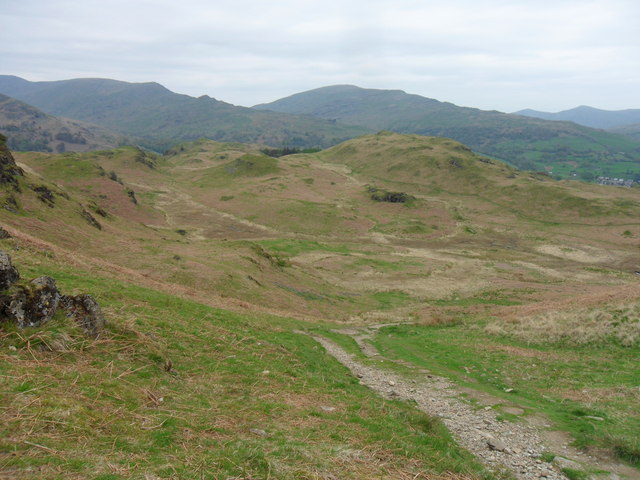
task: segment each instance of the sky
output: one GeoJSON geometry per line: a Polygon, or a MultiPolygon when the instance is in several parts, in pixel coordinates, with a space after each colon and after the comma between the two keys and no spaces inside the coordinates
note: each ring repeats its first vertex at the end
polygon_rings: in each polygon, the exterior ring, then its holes
{"type": "Polygon", "coordinates": [[[640,107],[640,2],[634,0],[317,0],[0,0],[0,74],[15,75],[35,82],[89,77],[109,78],[132,82],[157,82],[175,92],[196,96],[207,95],[233,104],[247,106],[268,102],[299,92],[334,84],[351,84],[366,88],[396,89],[463,106],[511,112],[526,108],[553,112],[584,105],[611,110],[640,107]]]}

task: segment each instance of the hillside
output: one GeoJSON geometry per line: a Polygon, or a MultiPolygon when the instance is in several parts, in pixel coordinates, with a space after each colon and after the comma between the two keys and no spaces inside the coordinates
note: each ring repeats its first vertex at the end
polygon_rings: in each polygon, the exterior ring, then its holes
{"type": "Polygon", "coordinates": [[[639,334],[638,239],[640,235],[640,190],[554,180],[547,175],[519,171],[450,139],[382,132],[356,138],[319,152],[270,158],[257,145],[200,140],[177,145],[162,155],[131,146],[96,152],[59,154],[0,150],[0,223],[11,238],[0,239],[0,249],[9,252],[24,279],[50,274],[67,293],[90,292],[100,302],[109,323],[100,339],[87,338],[61,315],[46,327],[20,330],[0,322],[0,373],[6,395],[1,396],[0,474],[12,478],[352,478],[436,478],[491,480],[504,477],[504,464],[518,480],[532,478],[517,467],[518,461],[554,480],[590,474],[601,480],[613,474],[633,479],[639,465],[637,393],[639,334]],[[499,451],[486,446],[489,433],[508,444],[499,451]],[[513,433],[521,428],[539,429],[540,441],[513,433]],[[353,371],[346,370],[333,356],[350,359],[353,371]],[[462,430],[444,426],[459,416],[462,430]],[[443,404],[456,397],[456,414],[443,404]],[[551,462],[559,456],[573,459],[574,464],[551,462]]]}
{"type": "Polygon", "coordinates": [[[10,148],[15,150],[60,152],[71,151],[83,151],[112,148],[126,141],[124,137],[97,126],[73,120],[51,116],[34,107],[4,95],[0,94],[0,132],[6,136],[10,148]]]}
{"type": "MultiPolygon", "coordinates": [[[[434,259],[429,249],[473,250],[494,257],[491,245],[518,245],[510,254],[522,262],[542,261],[553,244],[590,258],[594,268],[604,267],[629,273],[638,268],[634,249],[634,225],[639,206],[636,189],[617,189],[558,182],[544,175],[522,173],[503,164],[477,155],[457,142],[445,139],[384,133],[354,139],[322,152],[273,158],[262,154],[257,146],[201,141],[176,147],[162,157],[129,146],[106,152],[60,155],[27,153],[16,156],[23,168],[79,197],[76,204],[60,197],[54,208],[39,209],[38,193],[28,188],[14,200],[25,208],[43,240],[138,271],[156,281],[185,285],[210,294],[222,294],[275,310],[344,318],[366,314],[384,305],[412,310],[423,304],[425,298],[442,299],[456,291],[472,295],[486,288],[527,289],[531,281],[520,266],[509,276],[497,268],[481,267],[482,275],[468,275],[473,262],[455,262],[456,268],[442,268],[451,254],[438,253],[434,259]],[[404,204],[374,200],[388,192],[406,194],[404,204]],[[88,228],[81,210],[92,213],[103,228],[88,228]],[[398,265],[398,249],[407,255],[398,265]],[[424,254],[429,258],[426,278],[424,254]]],[[[556,274],[568,281],[576,272],[571,269],[556,274]]],[[[23,222],[22,217],[8,217],[6,221],[15,226],[23,222]]]]}
{"type": "Polygon", "coordinates": [[[233,141],[264,144],[274,146],[311,147],[325,147],[367,132],[363,127],[337,125],[333,122],[308,117],[257,111],[232,105],[206,96],[196,98],[175,93],[156,83],[130,83],[106,79],[81,79],[47,82],[32,82],[12,76],[0,76],[0,92],[28,103],[52,115],[62,116],[96,124],[124,135],[136,137],[142,146],[161,151],[181,141],[198,139],[202,137],[222,141],[233,141]]]}
{"type": "Polygon", "coordinates": [[[508,162],[522,169],[548,171],[562,178],[573,178],[573,174],[587,176],[617,174],[620,169],[629,170],[630,175],[640,173],[640,143],[625,137],[565,122],[553,122],[497,112],[463,107],[399,91],[366,89],[348,85],[341,85],[322,88],[301,93],[267,104],[259,105],[253,108],[289,113],[312,115],[353,125],[358,125],[377,130],[389,130],[401,133],[415,133],[423,135],[433,135],[452,138],[467,145],[476,151],[508,162]]]}
{"type": "Polygon", "coordinates": [[[630,109],[615,111],[602,110],[587,106],[580,106],[575,108],[554,113],[548,112],[544,112],[528,109],[514,112],[514,115],[519,115],[557,121],[570,121],[588,127],[604,129],[612,129],[638,123],[640,122],[640,109],[630,109]]]}
{"type": "Polygon", "coordinates": [[[624,125],[626,126],[616,127],[611,129],[612,132],[631,137],[635,139],[640,139],[640,123],[634,123],[636,124],[624,125]]]}

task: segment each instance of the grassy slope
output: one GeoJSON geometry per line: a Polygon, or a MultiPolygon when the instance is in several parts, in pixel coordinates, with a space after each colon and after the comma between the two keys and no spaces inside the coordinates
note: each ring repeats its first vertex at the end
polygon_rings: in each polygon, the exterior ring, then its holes
{"type": "MultiPolygon", "coordinates": [[[[555,423],[556,427],[571,432],[578,447],[593,446],[612,449],[622,458],[640,467],[640,440],[637,434],[640,428],[640,413],[637,409],[638,401],[637,382],[640,372],[637,360],[640,353],[640,346],[637,337],[633,347],[624,347],[615,340],[607,338],[576,346],[568,342],[548,343],[543,335],[533,344],[507,336],[492,335],[478,326],[478,320],[472,319],[467,322],[437,327],[416,325],[392,327],[381,330],[374,343],[387,355],[405,360],[502,398],[504,404],[516,403],[525,407],[528,415],[543,413],[555,423]]],[[[637,323],[638,319],[636,315],[628,320],[637,323]]]]}
{"type": "Polygon", "coordinates": [[[309,338],[290,331],[305,324],[282,318],[253,314],[234,314],[133,285],[107,279],[67,266],[49,253],[10,240],[2,242],[26,278],[44,274],[54,276],[63,292],[90,292],[100,301],[110,323],[100,340],[88,340],[64,319],[57,319],[45,328],[20,331],[4,330],[0,336],[1,409],[0,474],[18,478],[214,478],[425,478],[433,473],[483,477],[482,469],[465,453],[454,445],[440,423],[399,402],[382,401],[361,385],[309,338]]]}
{"type": "Polygon", "coordinates": [[[636,123],[636,124],[629,125],[612,129],[616,133],[628,136],[637,140],[640,138],[640,124],[636,123]]]}
{"type": "Polygon", "coordinates": [[[526,117],[462,107],[398,91],[363,89],[351,86],[333,86],[301,93],[257,107],[281,112],[314,115],[323,118],[335,119],[345,123],[399,132],[441,136],[455,139],[482,153],[506,160],[522,168],[533,170],[542,170],[548,166],[553,172],[567,178],[573,173],[608,174],[617,162],[623,162],[632,175],[640,173],[639,160],[640,144],[630,138],[592,129],[567,122],[553,122],[526,117]],[[568,172],[554,167],[561,165],[575,164],[568,172]]]}
{"type": "MultiPolygon", "coordinates": [[[[498,162],[488,163],[461,145],[449,140],[381,133],[351,141],[323,152],[272,159],[260,154],[256,146],[201,141],[179,147],[166,156],[155,156],[130,148],[79,155],[22,154],[19,159],[78,198],[85,198],[86,209],[96,204],[111,215],[100,219],[104,230],[88,229],[69,202],[61,198],[57,208],[43,210],[26,188],[24,217],[3,214],[11,224],[37,231],[42,238],[91,257],[104,258],[159,281],[184,285],[197,291],[233,297],[279,309],[344,318],[383,307],[387,310],[410,309],[402,315],[419,314],[425,298],[446,298],[457,291],[466,294],[490,289],[525,290],[560,281],[586,288],[626,283],[608,270],[627,272],[633,268],[635,236],[639,234],[635,216],[638,206],[636,191],[556,182],[546,177],[520,173],[498,162]],[[406,205],[371,201],[366,184],[415,195],[416,200],[406,205]],[[139,204],[133,205],[126,190],[134,190],[139,204]],[[571,260],[580,253],[592,256],[585,262],[571,260]],[[76,220],[63,228],[65,215],[76,220]]],[[[539,294],[562,297],[564,289],[539,294]]]]}
{"type": "MultiPolygon", "coordinates": [[[[236,374],[257,389],[280,350],[264,354],[257,344],[241,341],[242,335],[279,344],[297,353],[286,362],[315,365],[307,340],[290,331],[301,323],[246,311],[269,311],[320,321],[327,318],[351,322],[402,320],[447,324],[463,317],[473,320],[447,329],[421,329],[415,345],[434,334],[442,348],[457,338],[476,338],[479,345],[513,345],[479,330],[475,320],[510,322],[544,312],[637,301],[637,238],[638,191],[555,181],[545,176],[518,172],[498,162],[488,163],[455,141],[382,133],[351,141],[322,152],[271,159],[260,154],[258,146],[201,141],[183,145],[162,157],[131,148],[85,154],[21,154],[17,158],[30,168],[20,194],[12,192],[22,210],[17,215],[0,208],[1,220],[38,249],[13,252],[29,276],[50,269],[68,288],[97,291],[115,321],[106,343],[92,344],[88,355],[77,345],[60,357],[95,363],[104,371],[113,359],[121,373],[147,365],[148,351],[156,352],[154,372],[161,372],[164,357],[169,355],[178,370],[201,373],[193,352],[210,364],[211,344],[198,330],[227,339],[216,344],[225,354],[215,358],[226,386],[236,374]],[[416,200],[404,205],[372,201],[365,185],[413,194],[416,200]],[[27,184],[47,184],[70,198],[57,195],[54,208],[45,206],[27,184]],[[79,215],[80,203],[100,220],[103,230],[92,227],[79,215]],[[233,354],[243,359],[240,370],[224,362],[233,354]],[[200,304],[223,307],[240,313],[220,313],[200,304]],[[173,298],[157,291],[176,293],[199,303],[173,298]],[[139,204],[133,205],[126,189],[134,189],[139,204]],[[109,216],[100,218],[92,204],[105,209],[109,216]],[[181,350],[180,342],[194,345],[190,351],[181,350]],[[177,325],[179,342],[171,336],[177,325]],[[139,285],[122,287],[125,280],[139,285]]],[[[320,472],[335,441],[357,441],[336,430],[318,432],[313,447],[321,456],[311,467],[301,451],[302,433],[284,437],[267,418],[278,413],[283,396],[271,410],[257,401],[269,389],[288,392],[306,383],[330,391],[338,370],[319,370],[318,378],[284,376],[263,391],[251,398],[251,413],[234,413],[226,445],[233,450],[236,436],[252,448],[238,447],[238,457],[199,452],[194,459],[240,476],[223,458],[248,466],[265,442],[281,442],[275,459],[251,468],[282,468],[282,476],[291,475],[288,465],[320,472]],[[246,432],[252,428],[273,429],[275,438],[259,439],[246,432]],[[317,447],[330,437],[328,450],[317,447]],[[260,418],[269,428],[254,425],[260,418]]],[[[172,375],[159,377],[131,373],[103,385],[113,393],[122,379],[139,379],[129,411],[135,413],[162,398],[182,395],[177,411],[189,419],[170,428],[185,428],[178,439],[190,445],[185,432],[195,432],[211,402],[197,404],[208,379],[194,379],[195,387],[187,393],[172,375]]],[[[606,422],[580,437],[581,443],[600,442],[606,433],[622,440],[616,448],[629,457],[635,438],[611,420],[627,414],[631,392],[610,372],[625,368],[634,350],[602,347],[612,361],[592,374],[594,379],[616,379],[621,397],[603,406],[581,397],[572,406],[605,414],[606,422]]],[[[102,463],[100,473],[162,471],[155,460],[145,460],[139,444],[149,446],[157,427],[151,429],[148,438],[121,444],[130,463],[121,472],[102,463]]],[[[522,381],[522,402],[534,402],[550,388],[573,388],[567,368],[550,387],[522,381]]],[[[440,365],[443,371],[459,371],[461,365],[448,354],[436,362],[416,354],[411,361],[440,365]]],[[[473,362],[505,362],[503,351],[477,348],[473,362]]],[[[571,411],[548,402],[540,408],[563,425],[571,411]]],[[[247,388],[239,394],[224,389],[218,411],[256,391],[247,388]]],[[[32,414],[15,418],[14,431],[23,432],[36,419],[70,422],[32,414]]],[[[398,335],[380,346],[397,356],[407,336],[398,335]]],[[[94,389],[86,402],[113,402],[111,412],[124,405],[94,389]]],[[[20,365],[54,367],[30,356],[29,350],[19,352],[20,365]]],[[[79,459],[79,478],[99,463],[79,459]]],[[[392,477],[404,460],[395,457],[388,473],[364,473],[392,477]]],[[[142,426],[153,428],[169,417],[161,412],[142,426]]],[[[15,370],[2,380],[22,382],[25,370],[15,370]]],[[[146,418],[127,413],[122,428],[146,418]]],[[[360,395],[360,389],[347,381],[344,395],[360,395]]],[[[20,339],[12,332],[4,339],[21,348],[20,339]]],[[[71,422],[72,428],[86,436],[89,429],[71,422]]],[[[102,444],[90,443],[89,453],[106,449],[102,444]]],[[[119,445],[115,431],[109,430],[110,445],[119,445]]],[[[32,442],[55,449],[45,437],[32,442]]],[[[192,461],[183,453],[174,453],[181,463],[192,461]]],[[[23,387],[11,383],[11,399],[23,387]]],[[[29,455],[49,452],[34,446],[29,455]]],[[[594,359],[585,349],[585,362],[594,359]]],[[[357,467],[366,468],[371,456],[357,467]]],[[[342,470],[354,469],[354,460],[342,470]]]]}

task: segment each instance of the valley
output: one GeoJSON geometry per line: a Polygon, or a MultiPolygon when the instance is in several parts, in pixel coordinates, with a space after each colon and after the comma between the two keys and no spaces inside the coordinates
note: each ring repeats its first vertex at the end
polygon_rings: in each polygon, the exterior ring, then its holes
{"type": "Polygon", "coordinates": [[[12,152],[23,173],[2,186],[0,220],[11,237],[0,242],[27,277],[52,274],[67,291],[90,290],[103,306],[109,325],[99,340],[88,339],[59,317],[43,328],[23,331],[6,327],[0,332],[3,388],[0,474],[10,478],[499,478],[522,475],[507,459],[484,465],[455,442],[446,429],[448,419],[417,409],[411,399],[379,395],[337,362],[313,337],[329,340],[357,361],[396,376],[396,383],[442,378],[456,385],[455,397],[471,411],[488,412],[502,428],[538,421],[541,431],[565,432],[566,440],[529,454],[530,461],[559,478],[638,478],[638,425],[639,281],[640,195],[636,189],[555,180],[546,174],[518,170],[450,139],[384,132],[354,138],[318,152],[269,157],[260,144],[199,140],[177,144],[161,154],[135,146],[80,153],[12,152]],[[350,332],[382,325],[357,342],[350,332]],[[577,464],[552,462],[563,455],[577,464]],[[365,356],[366,344],[381,356],[365,356]]]}

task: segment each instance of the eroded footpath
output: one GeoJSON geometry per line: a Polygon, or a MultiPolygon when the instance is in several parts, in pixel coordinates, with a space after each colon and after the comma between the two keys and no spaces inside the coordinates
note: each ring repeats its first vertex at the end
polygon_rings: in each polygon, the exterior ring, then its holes
{"type": "MultiPolygon", "coordinates": [[[[433,375],[423,369],[415,379],[408,379],[389,370],[362,363],[331,340],[318,335],[310,335],[333,356],[359,378],[360,382],[387,398],[391,398],[415,401],[419,409],[430,415],[438,416],[450,431],[458,443],[475,455],[492,470],[497,472],[507,470],[518,479],[527,480],[535,479],[564,480],[568,478],[562,470],[591,472],[588,477],[608,480],[629,479],[640,479],[640,473],[631,467],[614,462],[609,459],[592,457],[570,446],[568,437],[552,431],[551,426],[545,419],[538,417],[520,417],[525,421],[519,422],[498,421],[497,416],[501,413],[491,407],[491,400],[478,403],[487,405],[478,407],[462,399],[461,395],[470,393],[468,389],[462,389],[447,379],[433,375]],[[543,452],[552,452],[557,455],[552,464],[542,460],[543,452]]],[[[388,361],[379,355],[375,348],[366,340],[372,336],[377,327],[361,330],[351,329],[338,332],[352,336],[367,357],[388,361]]]]}

